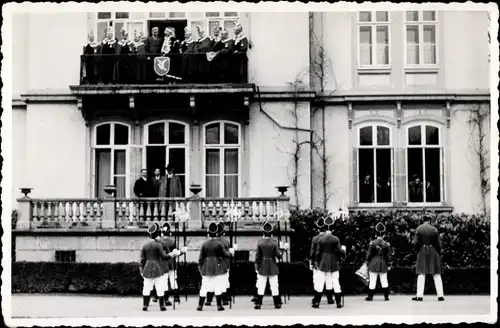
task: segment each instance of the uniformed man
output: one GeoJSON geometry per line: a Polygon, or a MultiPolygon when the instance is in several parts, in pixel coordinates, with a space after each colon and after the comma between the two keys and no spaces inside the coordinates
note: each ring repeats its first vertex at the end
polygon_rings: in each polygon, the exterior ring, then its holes
{"type": "Polygon", "coordinates": [[[389,288],[387,276],[387,273],[390,267],[391,251],[389,243],[384,240],[384,234],[386,229],[383,223],[379,222],[375,228],[378,237],[370,243],[368,250],[365,264],[367,265],[369,274],[369,288],[368,295],[365,300],[372,302],[375,291],[377,279],[380,277],[381,287],[382,285],[385,301],[389,300],[389,288]]]}
{"type": "Polygon", "coordinates": [[[107,32],[106,37],[103,41],[100,48],[102,56],[101,61],[101,67],[100,72],[101,76],[101,81],[106,84],[114,82],[115,78],[115,73],[117,40],[114,36],[114,30],[110,27],[107,32]]]}
{"type": "Polygon", "coordinates": [[[192,38],[192,34],[191,30],[186,27],[184,30],[184,39],[181,43],[180,51],[183,54],[182,59],[182,70],[181,74],[184,81],[192,81],[196,71],[196,62],[195,58],[193,58],[195,51],[196,42],[192,38]]]}
{"type": "Polygon", "coordinates": [[[116,49],[117,59],[117,63],[116,78],[119,83],[130,83],[132,76],[132,59],[131,55],[133,50],[133,43],[128,37],[128,32],[124,27],[121,30],[122,36],[122,40],[118,41],[116,49]]]}
{"type": "MultiPolygon", "coordinates": [[[[231,301],[229,294],[229,289],[230,285],[229,278],[229,274],[231,263],[230,258],[224,258],[223,260],[228,269],[226,273],[225,272],[226,288],[222,295],[222,299],[223,305],[228,305],[231,301]]],[[[225,238],[223,238],[226,226],[223,222],[219,222],[217,226],[218,228],[217,233],[217,237],[223,244],[225,248],[228,252],[231,247],[230,242],[225,238]]],[[[210,306],[214,296],[214,292],[208,292],[205,305],[210,306]]]]}
{"type": "MultiPolygon", "coordinates": [[[[167,292],[171,289],[171,293],[174,297],[174,302],[180,303],[180,298],[178,293],[177,276],[176,268],[175,263],[175,259],[163,260],[162,264],[164,271],[163,277],[165,286],[166,295],[165,293],[165,306],[171,306],[172,304],[169,300],[169,296],[167,292]]],[[[167,222],[162,225],[160,242],[166,252],[171,251],[176,248],[175,240],[171,236],[171,225],[167,222]]]]}
{"type": "Polygon", "coordinates": [[[96,42],[95,41],[92,31],[90,31],[88,37],[88,44],[84,48],[83,52],[84,58],[83,64],[85,68],[84,68],[83,72],[85,73],[84,82],[91,84],[96,84],[98,81],[98,68],[99,60],[98,55],[100,51],[100,43],[96,42]]]}
{"type": "Polygon", "coordinates": [[[160,55],[163,42],[162,38],[160,38],[158,34],[159,30],[158,27],[152,27],[152,35],[146,39],[145,44],[146,51],[148,55],[147,58],[147,76],[148,82],[153,82],[158,78],[154,70],[154,58],[160,55]]]}
{"type": "Polygon", "coordinates": [[[218,312],[224,310],[222,303],[222,294],[226,289],[227,283],[225,274],[228,269],[226,263],[228,263],[222,259],[232,257],[237,246],[235,245],[227,251],[224,246],[224,245],[217,237],[218,226],[216,222],[211,222],[208,227],[208,239],[203,243],[200,251],[198,264],[200,273],[202,277],[202,281],[199,296],[198,311],[202,311],[205,300],[208,292],[214,292],[216,299],[218,312]]]}
{"type": "MultiPolygon", "coordinates": [[[[136,30],[134,30],[134,41],[132,45],[132,54],[134,55],[133,59],[132,72],[132,78],[133,82],[138,83],[144,83],[146,79],[146,71],[147,67],[146,56],[146,50],[145,45],[143,41],[143,33],[136,30]]],[[[154,197],[158,197],[157,193],[154,197]]]]}
{"type": "Polygon", "coordinates": [[[443,286],[441,276],[442,271],[441,258],[441,244],[439,232],[435,227],[431,225],[431,217],[427,215],[423,215],[424,223],[417,227],[415,236],[413,242],[419,249],[416,262],[417,286],[417,296],[411,299],[414,301],[423,301],[423,297],[425,285],[425,275],[433,275],[437,295],[439,301],[444,301],[444,297],[443,286]]]}
{"type": "Polygon", "coordinates": [[[223,28],[218,25],[216,25],[213,29],[213,36],[210,37],[211,46],[210,47],[210,51],[215,52],[219,51],[221,49],[217,49],[216,45],[221,43],[221,39],[220,34],[223,28]]]}
{"type": "Polygon", "coordinates": [[[273,298],[274,307],[277,309],[281,308],[282,304],[281,297],[279,293],[278,270],[277,260],[282,258],[282,253],[287,250],[287,244],[280,244],[275,239],[271,238],[274,227],[271,223],[267,221],[262,226],[263,234],[263,238],[258,241],[255,258],[255,270],[257,275],[258,297],[253,308],[257,309],[261,308],[266,286],[268,280],[273,298]]]}
{"type": "MultiPolygon", "coordinates": [[[[309,258],[310,269],[313,273],[313,286],[317,286],[317,274],[318,270],[315,264],[315,258],[319,240],[325,233],[326,229],[324,222],[324,218],[319,218],[316,223],[317,231],[318,229],[318,234],[312,238],[310,251],[309,258]]],[[[333,293],[327,293],[327,300],[328,304],[334,304],[333,293]]]]}
{"type": "Polygon", "coordinates": [[[345,254],[346,247],[341,245],[338,237],[332,234],[332,230],[334,222],[333,217],[329,216],[325,218],[324,223],[327,229],[324,235],[319,238],[315,259],[315,264],[317,269],[315,289],[315,294],[312,305],[313,308],[318,308],[322,297],[323,290],[326,289],[327,295],[332,293],[332,288],[335,293],[335,300],[337,308],[341,308],[342,306],[341,300],[342,296],[342,292],[339,280],[339,258],[345,254]]]}
{"type": "Polygon", "coordinates": [[[234,31],[235,35],[234,36],[234,52],[241,53],[246,53],[248,50],[249,46],[249,42],[247,38],[243,33],[243,29],[241,24],[237,23],[235,26],[234,31]]]}
{"type": "Polygon", "coordinates": [[[170,253],[166,253],[159,240],[161,232],[158,223],[155,223],[149,227],[148,232],[152,240],[141,248],[140,273],[144,279],[143,290],[143,311],[147,311],[149,304],[151,292],[155,287],[159,298],[160,311],[166,311],[166,308],[164,304],[164,295],[165,289],[163,276],[164,272],[163,268],[161,264],[161,259],[166,260],[182,254],[181,250],[173,249],[170,253]]]}

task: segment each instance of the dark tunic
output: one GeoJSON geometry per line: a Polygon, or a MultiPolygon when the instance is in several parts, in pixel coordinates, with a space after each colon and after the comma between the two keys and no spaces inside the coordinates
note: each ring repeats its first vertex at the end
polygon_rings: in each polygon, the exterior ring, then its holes
{"type": "MultiPolygon", "coordinates": [[[[165,237],[164,237],[160,239],[160,243],[161,243],[164,250],[168,253],[172,252],[176,247],[175,242],[173,238],[165,237]]],[[[164,273],[168,273],[170,271],[175,269],[175,258],[169,258],[171,259],[161,261],[162,267],[164,271],[164,273]]]]}
{"type": "Polygon", "coordinates": [[[249,46],[249,40],[244,36],[242,35],[235,38],[234,45],[234,50],[235,54],[234,61],[235,61],[234,65],[235,65],[234,69],[237,74],[235,82],[246,82],[247,76],[247,70],[248,62],[246,53],[247,53],[249,46]]]}
{"type": "Polygon", "coordinates": [[[319,238],[317,251],[316,252],[316,262],[318,270],[324,272],[334,272],[339,271],[339,260],[340,256],[344,253],[341,248],[341,246],[339,238],[331,234],[326,234],[319,238]]]}
{"type": "MultiPolygon", "coordinates": [[[[222,242],[226,251],[229,252],[229,250],[231,247],[230,242],[226,239],[221,237],[217,238],[222,242]]],[[[231,259],[230,258],[226,258],[222,259],[225,265],[226,265],[228,269],[230,269],[231,261],[231,259]]]]}
{"type": "Polygon", "coordinates": [[[373,196],[374,193],[373,184],[371,181],[364,181],[364,180],[360,182],[360,198],[359,202],[362,203],[371,203],[374,201],[373,196]]]}
{"type": "Polygon", "coordinates": [[[141,253],[140,266],[142,274],[144,278],[156,278],[162,276],[164,272],[161,262],[161,259],[170,259],[170,256],[164,250],[160,242],[155,240],[152,240],[142,247],[141,253]]]}
{"type": "Polygon", "coordinates": [[[423,188],[422,183],[418,183],[418,184],[414,182],[410,182],[409,185],[409,201],[412,202],[423,202],[423,188]]]}
{"type": "Polygon", "coordinates": [[[413,242],[419,249],[416,262],[416,274],[442,274],[442,268],[440,255],[441,251],[441,243],[439,233],[437,229],[428,223],[425,223],[417,227],[415,236],[413,242]]]}
{"type": "Polygon", "coordinates": [[[169,42],[169,44],[170,48],[168,52],[164,53],[162,52],[163,55],[170,58],[170,69],[168,73],[167,74],[178,77],[180,77],[182,69],[182,61],[180,55],[179,57],[180,51],[180,43],[177,39],[173,38],[168,38],[170,39],[165,39],[166,41],[164,42],[169,42]]]}
{"type": "Polygon", "coordinates": [[[134,194],[138,197],[150,197],[151,195],[151,188],[149,182],[141,177],[142,178],[137,179],[134,185],[134,194]]]}
{"type": "Polygon", "coordinates": [[[185,40],[181,42],[180,50],[183,55],[182,57],[182,68],[181,77],[186,81],[191,82],[196,72],[196,61],[194,57],[196,42],[193,40],[185,40]]]}
{"type": "Polygon", "coordinates": [[[262,238],[257,245],[255,259],[255,268],[257,272],[261,275],[266,276],[271,276],[278,275],[279,272],[277,264],[277,259],[281,259],[282,255],[281,251],[279,250],[279,246],[278,242],[274,239],[270,238],[262,238]]]}
{"type": "Polygon", "coordinates": [[[247,36],[239,36],[235,38],[234,45],[234,51],[240,53],[245,53],[248,51],[249,43],[247,38],[245,37],[247,36]]]}
{"type": "Polygon", "coordinates": [[[312,238],[310,251],[309,255],[309,259],[313,265],[315,262],[315,256],[318,248],[318,244],[319,240],[324,234],[325,233],[321,232],[320,233],[312,238]]]}
{"type": "Polygon", "coordinates": [[[132,52],[135,56],[134,57],[134,64],[132,65],[133,71],[132,76],[134,83],[144,83],[146,78],[146,50],[144,42],[140,41],[141,42],[134,42],[132,45],[132,52]]]}
{"type": "Polygon", "coordinates": [[[225,264],[227,262],[223,259],[231,257],[231,253],[225,249],[224,244],[219,240],[215,238],[211,238],[203,243],[200,251],[198,263],[200,274],[203,276],[214,276],[224,274],[229,270],[225,264]]]}
{"type": "Polygon", "coordinates": [[[101,67],[100,71],[101,75],[101,81],[104,83],[110,83],[114,82],[115,78],[116,66],[116,52],[117,44],[116,39],[110,39],[112,40],[105,39],[101,47],[101,54],[103,55],[101,59],[101,67]]]}
{"type": "Polygon", "coordinates": [[[366,261],[368,264],[368,271],[376,273],[387,273],[391,255],[390,246],[387,242],[382,239],[377,238],[370,243],[367,253],[366,261]]]}
{"type": "Polygon", "coordinates": [[[153,197],[159,197],[159,191],[161,183],[161,178],[160,176],[157,180],[154,176],[151,180],[151,184],[154,192],[153,197]]]}
{"type": "Polygon", "coordinates": [[[85,46],[83,50],[84,58],[83,63],[84,67],[83,71],[85,75],[84,79],[87,83],[94,84],[98,82],[99,70],[98,71],[99,62],[100,44],[93,42],[95,43],[90,43],[85,46]]]}
{"type": "Polygon", "coordinates": [[[197,73],[194,77],[196,82],[208,82],[209,78],[209,74],[210,66],[208,61],[206,57],[206,53],[211,51],[211,43],[210,38],[204,37],[197,41],[196,42],[195,51],[196,55],[197,69],[197,73]]]}
{"type": "Polygon", "coordinates": [[[130,40],[125,40],[121,39],[117,44],[116,51],[117,55],[117,72],[116,76],[119,83],[130,83],[132,75],[132,67],[133,61],[131,56],[133,44],[130,40]]]}
{"type": "Polygon", "coordinates": [[[234,70],[234,55],[233,57],[234,49],[234,39],[225,39],[219,43],[214,46],[219,52],[211,64],[212,66],[211,74],[217,82],[231,82],[235,81],[237,73],[234,70]]]}
{"type": "Polygon", "coordinates": [[[155,81],[158,77],[154,70],[154,58],[161,54],[161,48],[163,44],[163,39],[158,37],[156,39],[152,36],[147,38],[145,42],[145,46],[147,54],[147,61],[146,68],[147,80],[151,83],[155,81]]]}

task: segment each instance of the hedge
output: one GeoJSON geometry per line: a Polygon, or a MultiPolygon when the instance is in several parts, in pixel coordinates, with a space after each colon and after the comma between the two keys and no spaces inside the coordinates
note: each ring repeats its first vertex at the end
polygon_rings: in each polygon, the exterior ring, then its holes
{"type": "MultiPolygon", "coordinates": [[[[394,267],[412,267],[415,263],[417,250],[411,243],[415,230],[422,222],[422,213],[402,211],[353,212],[345,219],[336,221],[333,227],[334,232],[348,249],[344,265],[353,266],[358,266],[364,261],[369,242],[374,238],[374,226],[379,222],[383,222],[386,226],[387,231],[386,238],[392,245],[394,267]]],[[[443,247],[442,254],[442,259],[445,266],[467,268],[485,268],[490,266],[490,217],[482,215],[472,215],[449,213],[436,214],[425,213],[434,217],[432,224],[439,230],[443,247]]],[[[290,225],[294,232],[291,236],[291,261],[302,261],[308,256],[311,238],[314,234],[315,224],[318,218],[327,215],[326,210],[316,209],[291,211],[290,225]]]]}
{"type": "MultiPolygon", "coordinates": [[[[12,266],[12,293],[77,293],[100,294],[129,295],[141,295],[142,281],[138,268],[138,263],[68,263],[46,262],[15,262],[12,266]]],[[[443,276],[444,290],[446,294],[490,294],[490,268],[450,268],[445,270],[443,276]]],[[[291,295],[309,295],[313,294],[312,283],[312,272],[302,263],[281,263],[280,268],[280,287],[281,291],[291,295]]],[[[237,295],[249,295],[253,293],[256,279],[253,262],[235,262],[231,271],[231,276],[238,279],[232,283],[237,295]]],[[[412,268],[395,267],[389,273],[389,280],[392,292],[398,294],[411,294],[415,292],[416,277],[412,268]]],[[[183,294],[183,287],[187,285],[186,291],[189,295],[198,293],[201,279],[196,263],[187,263],[185,268],[182,263],[178,269],[179,285],[183,294]]],[[[343,266],[340,273],[340,280],[344,293],[348,295],[366,293],[366,288],[356,277],[354,273],[357,267],[343,266]]],[[[434,295],[434,285],[431,276],[427,277],[426,292],[434,295]]]]}

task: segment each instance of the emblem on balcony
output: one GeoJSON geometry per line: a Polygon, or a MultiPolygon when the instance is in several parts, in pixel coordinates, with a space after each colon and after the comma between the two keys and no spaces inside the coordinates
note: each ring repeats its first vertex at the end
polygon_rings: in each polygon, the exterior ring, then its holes
{"type": "Polygon", "coordinates": [[[170,69],[170,58],[168,57],[158,57],[154,58],[154,72],[160,76],[166,76],[170,69]]]}

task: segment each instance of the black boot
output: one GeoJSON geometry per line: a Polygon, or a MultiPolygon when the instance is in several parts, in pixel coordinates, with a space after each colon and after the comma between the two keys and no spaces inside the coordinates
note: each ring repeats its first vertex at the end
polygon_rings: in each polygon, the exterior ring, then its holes
{"type": "Polygon", "coordinates": [[[315,294],[312,303],[312,307],[315,308],[319,308],[320,302],[321,302],[322,294],[321,292],[315,292],[315,294]]]}
{"type": "Polygon", "coordinates": [[[443,297],[438,297],[438,301],[443,301],[446,299],[443,297]]]}
{"type": "Polygon", "coordinates": [[[256,298],[255,302],[254,309],[261,309],[262,302],[263,298],[263,295],[257,295],[256,298]]]}
{"type": "Polygon", "coordinates": [[[205,301],[205,297],[201,297],[200,295],[197,309],[198,311],[202,311],[203,310],[203,306],[205,301]]]}
{"type": "Polygon", "coordinates": [[[159,306],[161,311],[165,311],[167,310],[164,304],[164,297],[159,297],[159,306]]]}
{"type": "Polygon", "coordinates": [[[384,297],[385,301],[388,301],[389,299],[389,288],[387,287],[383,289],[384,297]]]}
{"type": "Polygon", "coordinates": [[[223,311],[225,310],[223,306],[222,305],[222,296],[220,295],[216,295],[217,309],[219,311],[223,311]]]}
{"type": "Polygon", "coordinates": [[[148,308],[150,300],[150,296],[143,296],[143,309],[141,310],[146,311],[148,310],[148,308]]]}
{"type": "Polygon", "coordinates": [[[258,299],[259,295],[258,294],[257,288],[255,288],[255,292],[253,297],[251,301],[251,302],[255,303],[258,299]]]}
{"type": "Polygon", "coordinates": [[[370,289],[369,288],[368,295],[365,299],[367,301],[372,301],[373,299],[374,294],[374,290],[370,289]]]}
{"type": "Polygon", "coordinates": [[[280,309],[282,305],[282,301],[281,296],[277,295],[279,296],[273,296],[274,307],[277,309],[280,309]]]}
{"type": "Polygon", "coordinates": [[[414,297],[413,296],[412,301],[423,301],[423,298],[421,297],[414,297]]]}
{"type": "Polygon", "coordinates": [[[335,304],[335,302],[333,296],[333,290],[327,290],[326,292],[327,300],[328,304],[335,304]]]}
{"type": "Polygon", "coordinates": [[[180,304],[180,298],[178,289],[175,289],[174,291],[173,289],[174,301],[175,302],[180,304]]]}
{"type": "Polygon", "coordinates": [[[342,302],[342,293],[335,293],[335,299],[337,308],[341,308],[343,307],[342,302]]]}
{"type": "Polygon", "coordinates": [[[165,292],[164,300],[165,306],[172,306],[172,304],[169,300],[169,296],[168,292],[165,292]]]}
{"type": "Polygon", "coordinates": [[[156,291],[156,289],[153,289],[151,293],[151,295],[153,298],[153,302],[158,302],[158,297],[156,291]]]}
{"type": "Polygon", "coordinates": [[[207,295],[205,305],[207,306],[211,306],[211,303],[213,299],[214,295],[214,293],[212,292],[208,292],[207,295]]]}
{"type": "Polygon", "coordinates": [[[223,293],[222,294],[222,303],[224,306],[228,306],[230,304],[231,300],[229,296],[227,291],[223,293]]]}

